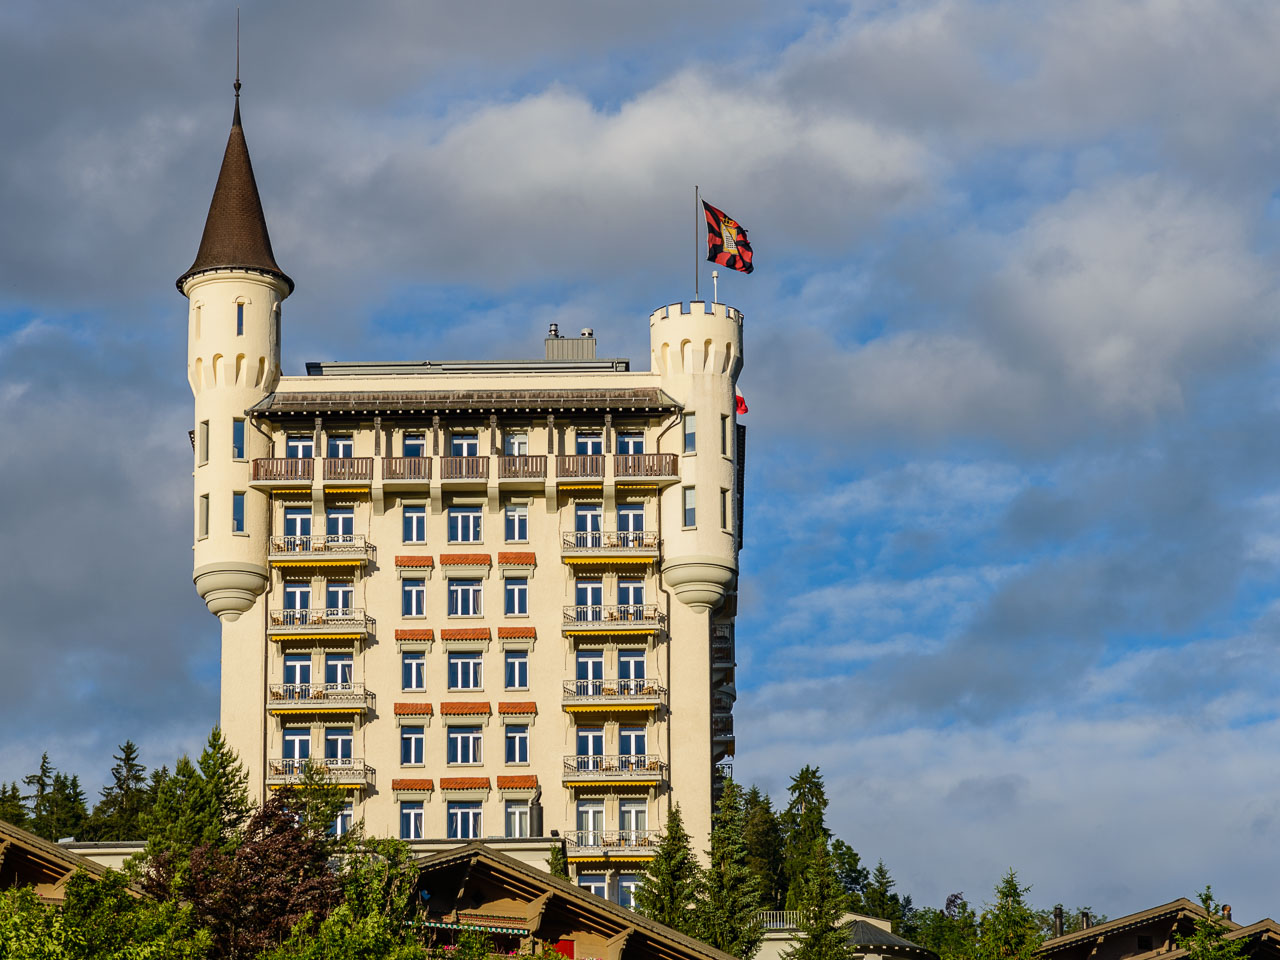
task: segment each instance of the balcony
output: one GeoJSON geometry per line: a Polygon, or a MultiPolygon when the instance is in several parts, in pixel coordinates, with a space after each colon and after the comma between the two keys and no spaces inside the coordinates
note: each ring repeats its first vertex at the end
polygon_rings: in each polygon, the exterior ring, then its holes
{"type": "Polygon", "coordinates": [[[428,488],[431,480],[431,458],[423,456],[417,457],[383,457],[382,462],[382,479],[384,487],[394,489],[428,488]]]}
{"type": "Polygon", "coordinates": [[[605,459],[603,455],[572,455],[572,456],[557,456],[557,479],[562,480],[582,480],[603,481],[604,475],[605,459]]]}
{"type": "Polygon", "coordinates": [[[632,604],[628,605],[570,605],[563,608],[562,632],[566,635],[587,634],[653,633],[662,627],[662,619],[657,604],[632,604]]]}
{"type": "Polygon", "coordinates": [[[277,641],[300,639],[338,639],[367,640],[373,633],[375,622],[373,618],[366,616],[364,609],[344,608],[319,608],[303,610],[270,610],[268,634],[270,639],[277,641]]]}
{"type": "Polygon", "coordinates": [[[652,711],[665,703],[667,696],[666,688],[649,679],[621,679],[617,680],[563,680],[562,706],[569,713],[611,711],[652,711]]]}
{"type": "Polygon", "coordinates": [[[666,482],[674,482],[679,480],[679,457],[675,454],[650,453],[652,454],[622,454],[614,456],[614,477],[619,480],[627,479],[666,482]]]}
{"type": "Polygon", "coordinates": [[[732,715],[724,714],[713,714],[711,718],[711,728],[713,740],[728,741],[734,740],[734,725],[732,715]]]}
{"type": "Polygon", "coordinates": [[[376,770],[361,759],[346,758],[342,759],[314,758],[301,760],[289,759],[271,759],[267,761],[266,785],[271,789],[302,784],[308,766],[321,769],[331,785],[359,788],[373,787],[376,770]]]}
{"type": "Polygon", "coordinates": [[[608,756],[600,755],[573,755],[565,757],[562,778],[564,785],[594,785],[615,783],[628,784],[657,784],[667,779],[667,765],[657,754],[608,756]]]}
{"type": "Polygon", "coordinates": [[[515,486],[524,480],[539,486],[545,481],[547,473],[547,457],[543,455],[534,456],[526,455],[503,455],[498,458],[498,467],[499,481],[515,486]]]}
{"type": "Polygon", "coordinates": [[[325,484],[349,484],[366,485],[372,482],[373,472],[373,458],[369,457],[361,458],[324,458],[323,463],[323,473],[325,484]]]}
{"type": "Polygon", "coordinates": [[[260,488],[268,488],[310,486],[313,480],[314,462],[311,458],[258,458],[252,462],[251,485],[260,488]]]}
{"type": "Polygon", "coordinates": [[[731,668],[736,665],[734,639],[725,637],[713,636],[711,644],[712,665],[718,668],[731,668]]]}
{"type": "Polygon", "coordinates": [[[366,691],[363,683],[315,683],[311,684],[273,684],[268,687],[267,712],[274,715],[297,713],[363,714],[373,708],[373,693],[366,691]]]}
{"type": "Polygon", "coordinates": [[[373,556],[373,548],[363,535],[343,534],[344,535],[273,536],[270,541],[269,560],[274,567],[341,566],[362,566],[371,561],[373,556]]]}
{"type": "Polygon", "coordinates": [[[648,860],[655,856],[663,836],[661,830],[579,830],[566,832],[567,853],[570,860],[648,860]]]}
{"type": "Polygon", "coordinates": [[[454,481],[487,482],[489,475],[489,468],[490,458],[478,456],[443,456],[439,458],[440,464],[440,479],[445,482],[454,481]]]}
{"type": "Polygon", "coordinates": [[[735,697],[723,692],[718,691],[713,693],[711,702],[711,706],[713,715],[724,715],[732,713],[735,701],[735,697]]]}
{"type": "Polygon", "coordinates": [[[758,915],[763,929],[767,931],[779,931],[798,930],[801,917],[800,911],[772,910],[770,911],[761,911],[758,915]]]}
{"type": "Polygon", "coordinates": [[[607,563],[650,563],[658,558],[659,539],[656,531],[577,531],[564,533],[562,537],[562,559],[568,564],[607,563]]]}

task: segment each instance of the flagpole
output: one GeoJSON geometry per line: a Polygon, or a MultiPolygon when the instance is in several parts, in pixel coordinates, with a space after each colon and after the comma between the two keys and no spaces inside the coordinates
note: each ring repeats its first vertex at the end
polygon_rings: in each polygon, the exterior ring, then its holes
{"type": "Polygon", "coordinates": [[[694,301],[700,300],[700,290],[699,286],[700,278],[700,266],[699,221],[698,214],[700,211],[700,199],[699,186],[695,184],[695,296],[694,301]]]}

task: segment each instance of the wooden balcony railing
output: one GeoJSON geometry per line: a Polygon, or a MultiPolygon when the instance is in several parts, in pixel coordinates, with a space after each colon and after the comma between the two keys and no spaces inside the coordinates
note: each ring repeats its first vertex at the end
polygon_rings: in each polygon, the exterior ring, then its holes
{"type": "Polygon", "coordinates": [[[301,782],[308,768],[318,769],[325,774],[330,782],[337,785],[373,785],[376,770],[361,758],[311,758],[307,759],[268,759],[266,782],[272,785],[287,785],[301,782]]]}
{"type": "Polygon", "coordinates": [[[675,477],[679,476],[678,465],[678,458],[676,454],[654,453],[650,454],[632,454],[616,455],[614,459],[614,475],[620,478],[656,477],[675,477]]]}
{"type": "Polygon", "coordinates": [[[557,456],[557,477],[564,479],[602,479],[604,475],[604,455],[572,455],[572,456],[557,456]]]}
{"type": "Polygon", "coordinates": [[[580,776],[609,779],[650,778],[656,775],[666,777],[667,765],[657,754],[632,754],[611,756],[599,755],[571,755],[564,758],[563,777],[570,779],[580,776]]]}
{"type": "Polygon", "coordinates": [[[382,480],[387,481],[399,480],[403,481],[414,480],[428,481],[431,477],[431,459],[427,457],[384,457],[382,463],[382,480]]]}
{"type": "Polygon", "coordinates": [[[614,624],[634,624],[638,626],[656,626],[659,622],[660,616],[657,604],[627,604],[623,605],[570,605],[563,608],[564,626],[599,623],[614,624]]]}
{"type": "Polygon", "coordinates": [[[442,480],[486,480],[489,475],[489,458],[476,456],[448,456],[440,458],[440,475],[442,480]]]}
{"type": "Polygon", "coordinates": [[[338,683],[272,684],[268,687],[268,710],[284,707],[313,707],[320,709],[348,708],[354,712],[363,712],[373,707],[373,694],[366,690],[363,683],[338,683]]]}
{"type": "Polygon", "coordinates": [[[315,628],[328,628],[368,632],[373,626],[374,620],[366,615],[364,609],[352,608],[313,608],[315,609],[271,610],[269,614],[270,624],[273,629],[294,628],[301,630],[309,630],[315,628]]]}
{"type": "Polygon", "coordinates": [[[295,481],[311,483],[313,477],[314,460],[309,458],[261,458],[253,460],[252,471],[252,481],[295,481]]]}
{"type": "Polygon", "coordinates": [[[373,470],[373,458],[324,458],[324,480],[331,481],[371,482],[373,470]]]}
{"type": "Polygon", "coordinates": [[[635,829],[633,830],[583,830],[569,831],[565,834],[567,843],[571,850],[600,850],[606,852],[611,850],[633,852],[649,850],[655,852],[663,837],[662,830],[635,829]]]}
{"type": "Polygon", "coordinates": [[[658,536],[656,531],[572,531],[562,535],[562,549],[566,552],[576,551],[595,552],[656,551],[658,547],[658,536]]]}
{"type": "Polygon", "coordinates": [[[542,479],[546,478],[547,459],[545,455],[532,456],[528,455],[504,455],[499,458],[499,479],[542,479]]]}
{"type": "Polygon", "coordinates": [[[323,553],[337,557],[346,556],[356,556],[371,557],[372,545],[368,543],[364,535],[352,534],[339,534],[341,535],[273,536],[270,540],[270,554],[276,556],[303,553],[323,553]]]}
{"type": "Polygon", "coordinates": [[[563,680],[563,702],[567,704],[578,702],[585,702],[605,704],[623,702],[650,701],[661,702],[666,700],[667,691],[665,687],[649,679],[624,679],[602,680],[563,680]]]}

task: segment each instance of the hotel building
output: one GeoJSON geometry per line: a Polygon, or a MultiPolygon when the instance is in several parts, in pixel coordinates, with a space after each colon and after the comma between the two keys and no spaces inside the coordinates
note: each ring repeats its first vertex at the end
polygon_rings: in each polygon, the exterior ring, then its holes
{"type": "Polygon", "coordinates": [[[563,337],[552,327],[541,358],[519,361],[311,362],[304,377],[281,375],[282,306],[295,285],[275,262],[240,120],[238,85],[232,128],[197,256],[176,284],[189,301],[188,379],[194,395],[194,584],[221,627],[221,725],[249,771],[254,795],[298,781],[307,762],[322,764],[351,799],[338,828],[360,818],[370,834],[404,837],[422,846],[497,837],[524,838],[544,856],[554,835],[564,839],[577,883],[626,904],[637,868],[651,858],[669,807],[678,802],[697,850],[706,847],[716,783],[733,753],[734,621],[741,530],[744,429],[736,420],[735,382],[742,366],[742,315],[720,303],[671,304],[651,313],[649,369],[637,371],[627,359],[598,357],[593,333],[563,337]]]}

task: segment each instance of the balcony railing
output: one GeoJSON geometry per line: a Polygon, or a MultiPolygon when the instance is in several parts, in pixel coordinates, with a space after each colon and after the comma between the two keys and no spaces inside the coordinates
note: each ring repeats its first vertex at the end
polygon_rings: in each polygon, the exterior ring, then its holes
{"type": "Polygon", "coordinates": [[[677,454],[649,453],[651,454],[623,454],[614,456],[614,472],[616,478],[679,477],[677,454]]]}
{"type": "Polygon", "coordinates": [[[656,531],[573,531],[562,534],[562,552],[585,552],[616,553],[637,551],[656,552],[658,545],[658,536],[656,531]]]}
{"type": "Polygon", "coordinates": [[[448,456],[440,458],[441,480],[487,480],[489,476],[489,458],[477,456],[448,456]]]}
{"type": "Polygon", "coordinates": [[[646,629],[652,629],[660,626],[660,616],[657,604],[621,604],[617,605],[571,605],[563,607],[564,627],[587,626],[599,624],[611,627],[646,629]]]}
{"type": "Polygon", "coordinates": [[[429,481],[431,477],[431,461],[430,457],[384,457],[382,463],[382,477],[384,481],[429,481]]]}
{"type": "Polygon", "coordinates": [[[542,479],[546,478],[547,459],[545,455],[532,456],[528,455],[504,455],[499,458],[499,479],[542,479]]]}
{"type": "Polygon", "coordinates": [[[713,714],[711,718],[711,726],[712,734],[715,739],[734,739],[734,725],[732,715],[717,715],[713,714]]]}
{"type": "Polygon", "coordinates": [[[562,479],[603,479],[605,466],[604,455],[572,455],[572,456],[557,456],[557,476],[562,479]]]}
{"type": "Polygon", "coordinates": [[[268,710],[284,708],[313,708],[320,710],[333,711],[337,709],[348,709],[353,712],[363,712],[373,707],[373,694],[366,690],[363,683],[338,683],[272,684],[268,687],[268,710]]]}
{"type": "Polygon", "coordinates": [[[260,458],[253,461],[252,470],[252,480],[256,482],[291,481],[311,483],[313,476],[314,460],[310,458],[260,458]]]}
{"type": "Polygon", "coordinates": [[[762,927],[766,930],[791,930],[798,929],[800,911],[774,911],[762,911],[758,914],[762,927]]]}
{"type": "Polygon", "coordinates": [[[300,554],[323,554],[337,558],[350,556],[371,559],[372,545],[368,543],[364,535],[350,534],[338,535],[312,535],[300,536],[294,535],[272,536],[270,542],[270,553],[274,558],[300,554]]]}
{"type": "Polygon", "coordinates": [[[564,758],[563,779],[571,780],[580,778],[617,780],[665,778],[668,765],[657,755],[641,754],[611,756],[599,755],[571,755],[564,758]]]}
{"type": "Polygon", "coordinates": [[[270,611],[269,616],[272,629],[289,628],[303,630],[318,628],[358,631],[368,631],[372,629],[374,622],[373,618],[366,616],[364,609],[350,608],[317,608],[313,609],[279,609],[270,611]]]}
{"type": "Polygon", "coordinates": [[[667,694],[665,687],[649,679],[626,679],[602,680],[563,680],[563,705],[568,706],[576,704],[606,705],[613,704],[657,704],[665,702],[667,694]]]}
{"type": "Polygon", "coordinates": [[[656,854],[656,850],[662,840],[662,830],[587,830],[567,831],[566,838],[570,853],[586,851],[630,855],[649,853],[656,854]]]}
{"type": "Polygon", "coordinates": [[[308,759],[268,759],[266,781],[268,785],[279,786],[301,783],[309,767],[321,769],[331,784],[350,786],[373,786],[376,770],[360,758],[312,758],[308,759]]]}
{"type": "Polygon", "coordinates": [[[713,638],[711,645],[712,659],[713,663],[719,666],[731,666],[735,663],[734,641],[730,639],[713,638]]]}
{"type": "Polygon", "coordinates": [[[371,482],[373,471],[373,458],[369,457],[362,458],[324,458],[324,480],[329,481],[362,482],[371,482]]]}
{"type": "Polygon", "coordinates": [[[719,714],[723,715],[732,713],[735,701],[733,697],[727,696],[721,693],[714,693],[711,702],[713,714],[719,714]]]}

